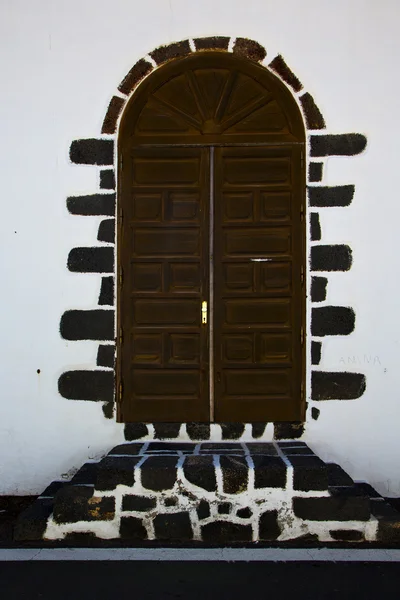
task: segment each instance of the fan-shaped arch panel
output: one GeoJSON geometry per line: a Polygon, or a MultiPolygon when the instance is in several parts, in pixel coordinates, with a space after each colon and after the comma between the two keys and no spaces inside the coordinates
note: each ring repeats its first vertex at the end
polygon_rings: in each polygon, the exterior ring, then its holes
{"type": "Polygon", "coordinates": [[[205,144],[228,143],[256,143],[303,142],[306,137],[301,113],[295,99],[283,83],[273,74],[261,66],[231,55],[211,52],[173,61],[154,72],[141,84],[129,102],[122,119],[121,130],[130,144],[155,143],[198,143],[205,144]]]}

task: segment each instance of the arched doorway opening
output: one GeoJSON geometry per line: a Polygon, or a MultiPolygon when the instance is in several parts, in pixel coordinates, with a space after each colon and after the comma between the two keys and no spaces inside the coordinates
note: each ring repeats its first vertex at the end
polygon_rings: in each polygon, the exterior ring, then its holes
{"type": "Polygon", "coordinates": [[[117,312],[118,334],[117,354],[118,416],[119,421],[169,422],[202,421],[211,422],[297,421],[304,419],[305,219],[305,129],[298,105],[285,85],[268,70],[243,58],[217,52],[208,52],[169,62],[146,78],[134,93],[121,118],[118,145],[118,208],[117,251],[118,277],[117,312]]]}

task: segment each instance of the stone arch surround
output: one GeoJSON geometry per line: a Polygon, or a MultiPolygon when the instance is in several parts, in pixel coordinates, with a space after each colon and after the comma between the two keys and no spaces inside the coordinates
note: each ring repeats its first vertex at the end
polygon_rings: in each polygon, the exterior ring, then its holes
{"type": "MultiPolygon", "coordinates": [[[[70,149],[70,161],[75,164],[96,166],[99,177],[99,189],[91,195],[68,197],[67,206],[71,214],[81,216],[104,216],[98,231],[98,245],[71,249],[66,263],[69,270],[76,273],[98,273],[101,278],[98,306],[89,310],[68,310],[61,316],[60,331],[62,338],[69,340],[94,340],[99,342],[97,364],[90,370],[68,370],[59,377],[58,388],[61,395],[69,399],[101,402],[105,417],[113,419],[115,398],[114,367],[115,345],[115,308],[114,277],[116,189],[116,139],[120,117],[131,95],[145,77],[168,61],[197,52],[215,51],[230,52],[261,64],[269,69],[289,87],[302,112],[307,130],[308,152],[307,178],[309,233],[309,260],[311,308],[311,319],[305,336],[310,337],[311,388],[307,393],[308,404],[307,418],[318,419],[321,402],[328,400],[350,400],[359,398],[365,391],[366,383],[365,374],[341,371],[337,372],[321,370],[320,364],[324,337],[329,336],[348,335],[354,331],[356,317],[354,310],[347,306],[332,306],[327,302],[328,272],[346,272],[352,267],[352,249],[346,244],[323,244],[319,213],[331,207],[345,207],[351,204],[355,191],[355,185],[324,186],[324,160],[330,156],[355,156],[366,148],[366,137],[358,133],[329,134],[323,117],[311,94],[304,90],[303,84],[291,70],[280,54],[267,61],[267,51],[258,42],[245,38],[209,37],[185,40],[155,49],[135,64],[120,84],[109,104],[99,135],[90,139],[73,140],[70,149]]],[[[152,425],[141,423],[129,423],[125,425],[125,439],[180,439],[203,440],[213,437],[219,439],[263,438],[267,423],[238,424],[159,423],[152,425]]],[[[273,435],[275,439],[300,438],[304,432],[304,423],[273,423],[273,435]]]]}

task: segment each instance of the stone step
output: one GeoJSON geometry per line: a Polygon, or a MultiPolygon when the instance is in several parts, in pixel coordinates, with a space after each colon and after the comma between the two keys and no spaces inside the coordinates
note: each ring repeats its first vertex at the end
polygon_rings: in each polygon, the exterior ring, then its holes
{"type": "Polygon", "coordinates": [[[69,482],[53,482],[30,508],[20,515],[15,531],[15,539],[19,541],[36,541],[46,539],[65,539],[74,534],[85,534],[101,538],[131,541],[161,540],[177,542],[201,541],[206,543],[265,542],[307,538],[316,541],[361,541],[365,539],[394,540],[399,539],[400,514],[395,511],[367,484],[355,483],[339,465],[322,461],[304,442],[293,441],[268,443],[207,442],[197,443],[176,442],[124,443],[114,448],[99,462],[85,463],[69,482]]]}

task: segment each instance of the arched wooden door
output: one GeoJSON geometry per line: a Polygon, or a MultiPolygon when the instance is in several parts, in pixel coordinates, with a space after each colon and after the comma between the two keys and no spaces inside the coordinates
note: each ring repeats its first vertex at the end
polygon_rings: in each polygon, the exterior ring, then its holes
{"type": "Polygon", "coordinates": [[[118,325],[117,372],[120,421],[206,421],[239,422],[301,420],[304,415],[303,383],[305,370],[303,328],[305,308],[304,270],[305,258],[304,200],[305,196],[304,154],[304,127],[300,111],[290,92],[275,76],[261,66],[228,54],[210,52],[172,61],[147,78],[132,97],[122,118],[119,137],[118,210],[118,325]]]}

